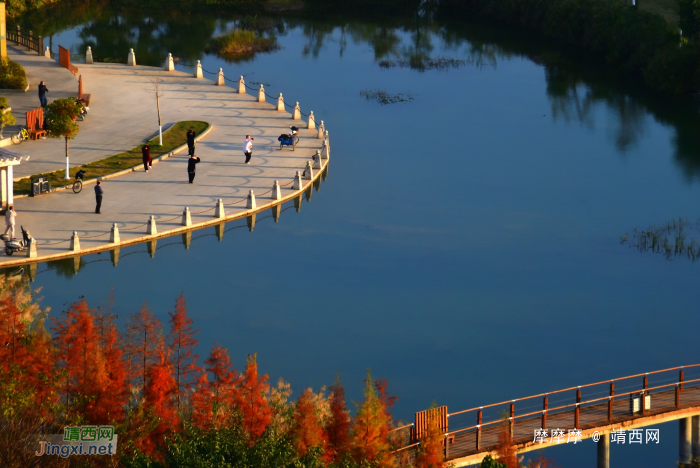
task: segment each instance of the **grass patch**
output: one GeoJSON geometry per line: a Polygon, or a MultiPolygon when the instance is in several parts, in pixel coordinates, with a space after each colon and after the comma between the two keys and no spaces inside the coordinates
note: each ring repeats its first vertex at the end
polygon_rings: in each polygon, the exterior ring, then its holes
{"type": "MultiPolygon", "coordinates": [[[[97,161],[84,165],[70,168],[70,176],[73,177],[81,169],[86,170],[85,181],[105,176],[142,164],[141,144],[131,150],[97,161]]],[[[157,144],[158,140],[157,136],[148,142],[151,148],[150,153],[153,159],[170,152],[174,149],[186,143],[186,134],[191,126],[198,136],[210,125],[206,122],[198,121],[180,121],[163,133],[163,146],[157,144]]],[[[65,170],[51,172],[34,175],[31,177],[45,177],[50,181],[52,189],[73,184],[73,179],[64,180],[65,170]]],[[[30,178],[14,181],[14,193],[18,195],[28,195],[30,191],[30,178]]]]}
{"type": "Polygon", "coordinates": [[[256,54],[272,52],[280,48],[277,42],[276,38],[262,36],[253,31],[239,29],[214,38],[207,47],[208,51],[213,52],[225,60],[234,62],[247,61],[253,59],[256,54]]]}
{"type": "Polygon", "coordinates": [[[23,67],[18,63],[7,58],[7,59],[0,60],[0,88],[5,89],[25,89],[27,85],[26,73],[23,67]]]}

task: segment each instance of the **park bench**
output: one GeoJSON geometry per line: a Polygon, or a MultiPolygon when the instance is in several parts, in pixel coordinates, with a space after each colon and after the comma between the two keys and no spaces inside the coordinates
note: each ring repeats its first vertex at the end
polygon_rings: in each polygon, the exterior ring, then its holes
{"type": "Polygon", "coordinates": [[[83,88],[82,75],[80,75],[78,81],[79,85],[78,94],[78,99],[85,107],[89,107],[91,95],[83,92],[83,88]]]}
{"type": "Polygon", "coordinates": [[[27,129],[30,135],[30,138],[35,140],[47,133],[43,128],[43,108],[40,107],[26,113],[26,117],[27,129]]]}

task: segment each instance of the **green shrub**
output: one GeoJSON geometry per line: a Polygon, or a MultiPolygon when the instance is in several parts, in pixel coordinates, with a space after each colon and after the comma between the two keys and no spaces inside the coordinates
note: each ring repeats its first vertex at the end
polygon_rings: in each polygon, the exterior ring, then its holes
{"type": "Polygon", "coordinates": [[[23,67],[20,64],[8,59],[0,60],[0,89],[25,89],[27,85],[26,73],[23,67]]]}
{"type": "Polygon", "coordinates": [[[244,61],[252,59],[257,54],[271,52],[280,48],[275,38],[263,36],[253,31],[237,29],[226,34],[214,38],[208,47],[208,50],[212,51],[226,60],[233,61],[244,61]]]}

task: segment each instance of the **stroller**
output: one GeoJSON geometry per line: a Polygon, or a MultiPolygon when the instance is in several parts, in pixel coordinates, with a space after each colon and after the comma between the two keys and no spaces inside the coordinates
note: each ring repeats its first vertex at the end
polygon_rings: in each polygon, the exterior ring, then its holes
{"type": "Polygon", "coordinates": [[[286,134],[282,134],[278,137],[278,141],[280,141],[280,150],[282,150],[283,146],[292,146],[294,151],[296,145],[299,141],[299,136],[297,135],[298,131],[298,127],[292,126],[290,128],[290,132],[286,134]]]}
{"type": "Polygon", "coordinates": [[[5,243],[5,251],[6,255],[10,256],[14,253],[20,251],[26,251],[29,243],[30,235],[21,225],[22,240],[16,239],[9,239],[7,235],[5,234],[0,235],[0,239],[2,239],[5,243]]]}

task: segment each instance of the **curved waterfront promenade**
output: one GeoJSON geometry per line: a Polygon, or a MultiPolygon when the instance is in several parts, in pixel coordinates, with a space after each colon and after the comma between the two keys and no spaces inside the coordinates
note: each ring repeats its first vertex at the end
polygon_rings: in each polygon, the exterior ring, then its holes
{"type": "MultiPolygon", "coordinates": [[[[166,72],[159,68],[96,63],[78,64],[85,83],[85,92],[91,93],[91,111],[86,122],[93,121],[90,128],[81,121],[81,135],[93,133],[90,138],[98,142],[97,133],[112,141],[117,137],[131,141],[126,145],[129,149],[157,130],[154,98],[149,93],[149,78],[160,76],[163,80],[164,95],[161,99],[161,110],[164,124],[185,120],[208,121],[212,129],[196,146],[196,153],[201,159],[194,185],[187,184],[187,151],[183,151],[155,164],[147,174],[141,169],[103,182],[104,198],[101,214],[94,214],[95,197],[92,185],[86,185],[80,194],[65,190],[34,198],[15,199],[17,215],[17,237],[22,224],[37,241],[37,258],[27,258],[22,251],[9,256],[0,253],[0,267],[81,255],[154,239],[250,215],[301,195],[327,167],[328,159],[322,159],[323,169],[314,169],[313,179],[302,179],[302,187],[294,190],[292,184],[296,171],[303,171],[306,164],[323,145],[317,130],[306,129],[306,122],[291,119],[291,113],[277,110],[275,103],[257,101],[257,94],[239,94],[230,86],[215,86],[211,80],[194,78],[189,74],[176,71],[166,72]],[[277,139],[291,124],[300,127],[301,141],[293,152],[289,146],[280,151],[277,139]],[[119,109],[120,115],[126,110],[142,123],[132,137],[130,129],[120,128],[119,119],[109,119],[110,109],[119,109]],[[242,147],[246,133],[256,138],[251,165],[245,165],[242,147]],[[110,229],[114,222],[119,228],[120,240],[118,244],[110,242],[110,229]],[[280,181],[281,200],[270,199],[274,180],[280,181]],[[192,226],[182,226],[183,207],[190,207],[192,226]],[[148,235],[147,222],[152,214],[156,219],[157,235],[148,235]],[[251,189],[256,196],[256,209],[246,208],[246,197],[251,189]],[[80,251],[72,251],[70,239],[75,230],[79,235],[80,251]],[[218,199],[224,203],[225,218],[215,217],[218,199]],[[143,113],[151,124],[144,124],[143,113]]],[[[55,164],[49,169],[58,170],[64,163],[62,141],[56,154],[49,154],[33,167],[33,159],[22,169],[31,174],[45,170],[45,164],[55,164]]],[[[80,146],[80,164],[105,157],[105,147],[94,147],[94,153],[77,139],[75,146],[80,146]]],[[[24,143],[11,149],[34,156],[49,139],[24,143]]]]}

